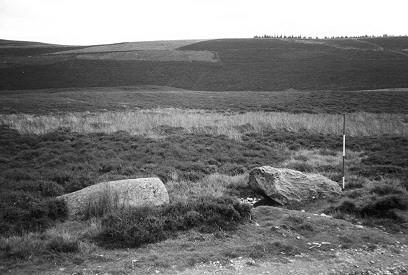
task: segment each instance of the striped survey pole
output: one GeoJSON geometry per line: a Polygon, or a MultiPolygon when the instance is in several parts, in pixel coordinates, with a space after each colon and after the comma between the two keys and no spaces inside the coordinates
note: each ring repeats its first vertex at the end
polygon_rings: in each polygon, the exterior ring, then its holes
{"type": "Polygon", "coordinates": [[[345,127],[346,121],[346,114],[343,114],[343,159],[342,176],[342,188],[344,191],[345,187],[345,149],[346,133],[345,134],[346,125],[345,127]]]}

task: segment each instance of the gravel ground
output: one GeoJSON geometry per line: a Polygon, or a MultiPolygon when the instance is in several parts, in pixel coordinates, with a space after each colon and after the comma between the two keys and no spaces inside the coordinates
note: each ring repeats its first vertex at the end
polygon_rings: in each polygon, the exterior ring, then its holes
{"type": "Polygon", "coordinates": [[[368,251],[357,249],[340,250],[324,254],[315,254],[313,255],[303,254],[288,258],[284,257],[277,258],[266,261],[255,261],[250,258],[239,258],[231,260],[229,264],[224,264],[217,262],[199,265],[191,269],[187,269],[182,272],[169,273],[163,272],[165,274],[191,275],[220,274],[278,274],[282,275],[289,274],[408,274],[408,246],[402,246],[398,249],[394,249],[395,253],[391,254],[390,250],[380,248],[373,251],[368,251]]]}

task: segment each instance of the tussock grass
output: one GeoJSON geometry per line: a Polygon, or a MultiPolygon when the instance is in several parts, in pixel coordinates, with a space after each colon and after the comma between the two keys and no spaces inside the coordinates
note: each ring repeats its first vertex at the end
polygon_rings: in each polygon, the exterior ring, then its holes
{"type": "MultiPolygon", "coordinates": [[[[175,128],[181,132],[190,133],[200,133],[215,135],[225,135],[232,139],[239,140],[243,133],[252,132],[260,132],[264,130],[281,129],[293,132],[301,132],[306,131],[312,133],[342,135],[342,116],[334,114],[297,114],[281,112],[268,113],[262,112],[232,113],[211,112],[200,110],[187,110],[168,108],[157,108],[157,109],[111,112],[85,113],[72,113],[57,115],[30,115],[26,114],[0,115],[0,125],[9,125],[23,134],[36,134],[40,135],[52,132],[58,129],[68,129],[74,132],[85,133],[93,133],[97,132],[110,133],[121,131],[126,131],[133,135],[142,135],[150,137],[159,137],[172,133],[168,127],[175,128]]],[[[347,115],[347,136],[372,136],[391,135],[408,136],[408,116],[401,114],[386,114],[352,113],[347,115]]]]}
{"type": "Polygon", "coordinates": [[[120,199],[118,192],[112,189],[109,185],[105,185],[102,190],[94,194],[87,200],[81,213],[84,219],[90,219],[96,217],[102,217],[107,214],[119,211],[124,210],[127,206],[126,200],[120,199]]]}
{"type": "Polygon", "coordinates": [[[73,257],[76,254],[87,254],[95,250],[97,246],[82,239],[81,240],[81,235],[74,231],[66,228],[67,224],[61,223],[60,225],[49,229],[42,233],[28,233],[17,236],[3,237],[0,238],[0,258],[8,259],[9,258],[28,259],[33,257],[36,258],[66,258],[60,254],[70,253],[73,257]]]}

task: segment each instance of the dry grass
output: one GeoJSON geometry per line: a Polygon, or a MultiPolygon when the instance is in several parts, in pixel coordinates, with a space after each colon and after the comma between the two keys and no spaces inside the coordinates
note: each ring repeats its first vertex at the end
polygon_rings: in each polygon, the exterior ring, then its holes
{"type": "Polygon", "coordinates": [[[246,174],[231,176],[216,173],[208,176],[199,181],[194,183],[187,181],[180,180],[176,177],[174,178],[165,185],[169,193],[170,201],[172,202],[181,201],[185,201],[190,198],[197,198],[203,196],[207,196],[220,197],[224,196],[227,192],[228,186],[234,185],[235,186],[241,186],[247,184],[248,179],[246,174]]]}
{"type": "Polygon", "coordinates": [[[215,53],[208,51],[188,51],[166,50],[144,50],[142,51],[120,52],[107,52],[97,53],[83,54],[78,56],[77,59],[96,60],[127,60],[150,61],[178,61],[189,62],[193,61],[204,62],[219,62],[215,53]]]}
{"type": "MultiPolygon", "coordinates": [[[[332,170],[339,169],[342,165],[342,152],[338,151],[331,150],[325,149],[315,149],[311,150],[301,149],[297,151],[292,151],[292,154],[290,158],[281,164],[283,167],[292,168],[300,171],[299,166],[304,166],[306,170],[305,172],[318,172],[326,176],[330,177],[332,170]]],[[[355,167],[360,165],[361,161],[364,157],[364,152],[357,152],[349,150],[346,150],[346,167],[355,167]]]]}
{"type": "MultiPolygon", "coordinates": [[[[41,115],[37,116],[25,114],[0,115],[0,125],[9,125],[21,133],[30,134],[44,134],[54,131],[59,128],[67,128],[74,132],[85,133],[101,132],[108,133],[119,131],[126,131],[134,135],[142,135],[155,138],[163,135],[163,131],[157,131],[162,126],[177,127],[188,133],[204,133],[214,135],[225,135],[232,139],[239,140],[243,132],[259,132],[265,129],[283,129],[294,132],[308,131],[312,133],[342,135],[342,116],[334,114],[295,114],[283,112],[268,113],[264,112],[228,113],[212,112],[200,110],[185,110],[169,108],[158,108],[156,109],[127,111],[88,113],[70,113],[59,115],[41,115]]],[[[389,135],[408,136],[408,116],[400,114],[351,113],[347,115],[347,136],[374,136],[389,135]]]]}
{"type": "Polygon", "coordinates": [[[89,222],[67,222],[59,224],[55,227],[49,229],[43,233],[29,233],[18,236],[4,237],[0,237],[0,256],[7,258],[13,258],[26,259],[42,257],[45,258],[58,258],[67,259],[59,253],[75,253],[70,256],[77,257],[78,255],[87,255],[97,249],[96,245],[82,239],[82,237],[91,237],[99,231],[95,229],[94,221],[89,222]]]}
{"type": "Polygon", "coordinates": [[[86,202],[84,207],[81,213],[85,219],[90,219],[94,217],[101,217],[107,214],[123,210],[127,207],[127,199],[121,199],[119,193],[111,188],[109,185],[105,185],[102,190],[93,194],[89,198],[86,202]]]}
{"type": "Polygon", "coordinates": [[[87,47],[83,49],[72,50],[66,51],[61,51],[53,54],[78,54],[91,53],[114,52],[122,51],[151,50],[174,50],[178,48],[199,42],[204,40],[172,40],[174,41],[168,40],[170,41],[156,41],[134,42],[120,43],[114,44],[102,45],[87,47]]]}

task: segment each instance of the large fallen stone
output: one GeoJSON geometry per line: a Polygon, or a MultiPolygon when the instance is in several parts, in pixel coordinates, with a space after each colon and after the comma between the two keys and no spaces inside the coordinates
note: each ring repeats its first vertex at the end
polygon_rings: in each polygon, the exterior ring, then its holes
{"type": "Polygon", "coordinates": [[[119,207],[146,206],[150,205],[155,206],[161,205],[169,202],[169,198],[168,193],[162,181],[158,178],[140,178],[136,179],[129,179],[121,180],[99,183],[77,191],[57,197],[66,201],[70,215],[75,215],[83,213],[86,208],[91,204],[101,207],[109,207],[105,204],[112,204],[119,207]]]}
{"type": "Polygon", "coordinates": [[[313,174],[303,173],[299,171],[283,168],[275,168],[268,166],[262,166],[252,170],[249,175],[249,186],[257,193],[282,205],[287,205],[296,204],[322,197],[327,197],[340,194],[341,190],[339,184],[319,174],[313,174]]]}

